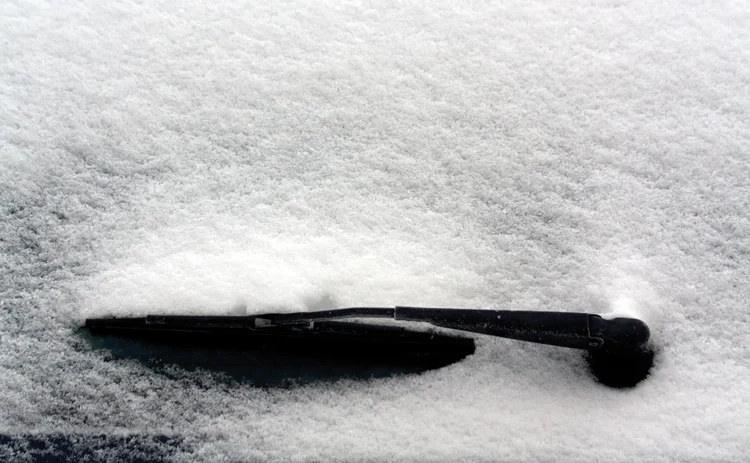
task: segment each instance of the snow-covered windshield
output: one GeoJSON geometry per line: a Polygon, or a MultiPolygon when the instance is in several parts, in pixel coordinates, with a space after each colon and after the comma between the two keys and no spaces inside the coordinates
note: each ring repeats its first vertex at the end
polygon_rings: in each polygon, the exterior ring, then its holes
{"type": "Polygon", "coordinates": [[[528,1],[333,2],[292,0],[279,2],[99,2],[7,3],[0,18],[0,430],[0,460],[21,460],[52,446],[76,460],[94,447],[113,455],[128,449],[177,461],[494,461],[585,460],[744,461],[749,450],[750,382],[748,351],[750,164],[747,7],[739,2],[578,2],[528,1]],[[613,390],[593,381],[579,352],[482,336],[474,354],[437,370],[267,389],[165,364],[169,375],[91,347],[78,331],[86,318],[162,314],[216,315],[393,305],[626,313],[647,319],[659,351],[651,376],[632,390],[613,390]]]}

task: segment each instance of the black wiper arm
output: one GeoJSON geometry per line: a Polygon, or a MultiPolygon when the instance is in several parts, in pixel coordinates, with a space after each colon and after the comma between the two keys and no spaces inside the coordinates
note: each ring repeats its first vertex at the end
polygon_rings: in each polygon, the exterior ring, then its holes
{"type": "Polygon", "coordinates": [[[591,350],[635,350],[647,345],[650,335],[649,327],[642,321],[634,318],[620,318],[606,319],[596,314],[555,312],[428,308],[395,306],[395,308],[380,308],[360,307],[308,312],[273,314],[262,314],[248,317],[244,319],[256,328],[268,326],[302,325],[317,321],[347,318],[383,318],[407,321],[424,322],[446,328],[563,347],[591,350]]]}
{"type": "Polygon", "coordinates": [[[302,312],[275,314],[260,314],[253,317],[256,321],[256,326],[261,326],[265,323],[272,325],[289,325],[312,322],[320,320],[342,319],[349,318],[380,318],[395,319],[396,308],[353,307],[311,312],[302,312]]]}
{"type": "Polygon", "coordinates": [[[637,349],[647,344],[650,336],[649,328],[643,321],[632,318],[621,318],[605,319],[596,314],[559,312],[490,310],[442,309],[403,307],[397,307],[394,315],[397,320],[425,321],[438,326],[506,338],[564,347],[590,350],[601,349],[615,349],[620,350],[637,349]]]}

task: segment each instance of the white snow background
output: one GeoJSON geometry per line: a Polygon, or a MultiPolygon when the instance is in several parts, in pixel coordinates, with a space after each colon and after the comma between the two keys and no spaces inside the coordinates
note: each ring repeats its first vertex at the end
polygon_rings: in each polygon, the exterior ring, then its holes
{"type": "Polygon", "coordinates": [[[747,461],[750,437],[750,7],[744,1],[306,1],[254,2],[132,1],[60,1],[3,2],[0,17],[0,427],[1,433],[159,434],[183,436],[189,445],[171,455],[175,460],[628,461],[747,461]],[[248,313],[277,308],[305,311],[328,297],[338,305],[396,305],[634,313],[649,321],[659,353],[650,377],[632,390],[609,389],[595,382],[579,352],[478,336],[476,354],[443,369],[368,381],[347,380],[282,389],[223,384],[197,371],[175,381],[130,361],[105,361],[105,355],[76,348],[76,329],[90,316],[172,313],[220,314],[245,306],[248,313]]]}

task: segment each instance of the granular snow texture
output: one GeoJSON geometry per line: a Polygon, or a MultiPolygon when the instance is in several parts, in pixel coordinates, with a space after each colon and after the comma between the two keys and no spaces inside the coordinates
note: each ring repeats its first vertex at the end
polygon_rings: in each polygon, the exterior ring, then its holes
{"type": "Polygon", "coordinates": [[[29,461],[50,448],[73,459],[145,454],[185,461],[746,461],[750,448],[750,9],[742,1],[450,1],[110,2],[61,0],[53,2],[4,2],[0,19],[0,430],[0,460],[29,461]],[[171,376],[84,346],[77,331],[86,317],[178,313],[210,314],[311,309],[321,305],[404,305],[636,314],[649,322],[658,354],[650,377],[632,390],[612,390],[595,382],[579,352],[478,336],[476,354],[440,370],[368,380],[345,379],[286,388],[260,388],[245,382],[228,383],[206,372],[174,370],[171,376]]]}

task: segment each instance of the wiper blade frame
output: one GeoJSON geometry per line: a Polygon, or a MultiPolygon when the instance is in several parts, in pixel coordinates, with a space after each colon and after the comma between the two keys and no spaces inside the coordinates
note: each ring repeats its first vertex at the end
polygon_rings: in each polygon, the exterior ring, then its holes
{"type": "MultiPolygon", "coordinates": [[[[352,318],[382,318],[400,321],[423,322],[445,328],[543,344],[587,350],[625,351],[645,348],[650,336],[649,328],[643,321],[633,318],[620,318],[606,319],[597,314],[566,312],[490,310],[408,307],[397,306],[391,308],[357,307],[308,312],[272,313],[243,316],[210,316],[150,315],[145,318],[145,324],[154,329],[182,326],[194,329],[221,329],[243,328],[253,330],[313,327],[315,322],[352,318]]],[[[98,324],[96,319],[87,321],[87,326],[94,327],[98,324]]]]}

